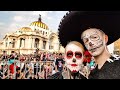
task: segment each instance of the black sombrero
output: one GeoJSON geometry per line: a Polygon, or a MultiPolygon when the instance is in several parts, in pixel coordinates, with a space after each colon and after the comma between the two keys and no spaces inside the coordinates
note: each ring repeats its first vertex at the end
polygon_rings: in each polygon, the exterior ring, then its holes
{"type": "Polygon", "coordinates": [[[96,28],[101,29],[107,36],[108,34],[108,39],[109,39],[107,44],[111,44],[112,43],[118,39],[120,38],[120,11],[71,11],[67,13],[66,14],[62,19],[59,26],[58,31],[60,32],[58,32],[60,43],[65,47],[69,41],[71,41],[75,40],[80,42],[83,43],[81,39],[81,33],[85,30],[89,28],[96,28]]]}

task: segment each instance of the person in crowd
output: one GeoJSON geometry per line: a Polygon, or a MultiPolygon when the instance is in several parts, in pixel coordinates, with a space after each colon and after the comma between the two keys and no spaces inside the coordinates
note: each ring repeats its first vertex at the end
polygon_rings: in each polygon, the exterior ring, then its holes
{"type": "Polygon", "coordinates": [[[59,56],[60,57],[56,59],[55,66],[55,71],[57,72],[61,72],[63,69],[64,65],[64,61],[62,57],[62,53],[60,53],[59,56]]]}

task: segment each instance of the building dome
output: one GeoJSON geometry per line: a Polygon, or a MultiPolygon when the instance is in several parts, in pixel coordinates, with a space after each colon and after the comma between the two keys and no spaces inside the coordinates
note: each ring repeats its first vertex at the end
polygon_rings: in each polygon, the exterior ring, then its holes
{"type": "Polygon", "coordinates": [[[20,31],[27,32],[31,32],[33,30],[29,27],[23,27],[18,30],[20,31]]]}
{"type": "Polygon", "coordinates": [[[35,21],[30,24],[30,26],[35,26],[48,30],[49,29],[47,25],[41,21],[41,15],[39,15],[38,21],[35,21]]]}

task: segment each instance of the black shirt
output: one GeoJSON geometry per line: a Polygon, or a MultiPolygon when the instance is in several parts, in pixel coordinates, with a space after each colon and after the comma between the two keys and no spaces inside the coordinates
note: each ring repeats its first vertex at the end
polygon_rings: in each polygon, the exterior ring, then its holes
{"type": "MultiPolygon", "coordinates": [[[[68,79],[63,76],[63,72],[58,72],[54,74],[53,75],[48,77],[47,79],[68,79]]],[[[77,79],[87,79],[87,78],[78,72],[77,75],[77,79]]]]}
{"type": "Polygon", "coordinates": [[[96,68],[92,71],[91,72],[89,76],[89,79],[120,79],[120,56],[111,56],[110,59],[112,61],[106,61],[102,68],[100,69],[99,70],[97,65],[96,68]]]}
{"type": "Polygon", "coordinates": [[[63,59],[56,59],[55,65],[57,65],[57,67],[58,71],[62,71],[63,67],[63,63],[64,65],[65,63],[63,59]]]}

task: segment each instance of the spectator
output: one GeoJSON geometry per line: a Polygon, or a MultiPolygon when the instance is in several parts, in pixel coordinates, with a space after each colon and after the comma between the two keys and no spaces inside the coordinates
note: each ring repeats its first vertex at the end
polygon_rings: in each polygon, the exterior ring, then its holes
{"type": "Polygon", "coordinates": [[[55,66],[55,71],[57,72],[61,72],[63,69],[65,63],[62,57],[62,54],[60,52],[59,56],[60,57],[56,59],[55,66]]]}

